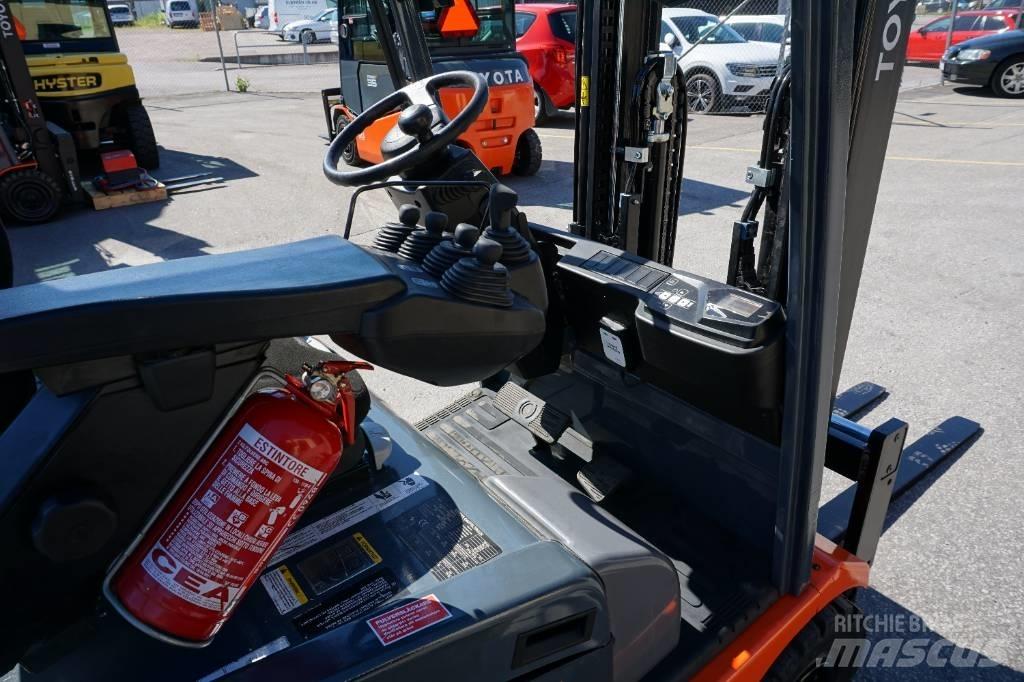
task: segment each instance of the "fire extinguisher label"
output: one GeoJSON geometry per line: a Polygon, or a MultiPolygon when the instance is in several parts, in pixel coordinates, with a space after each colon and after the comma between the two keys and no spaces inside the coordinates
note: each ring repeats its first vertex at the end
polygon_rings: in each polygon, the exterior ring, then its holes
{"type": "Polygon", "coordinates": [[[187,505],[180,511],[141,563],[150,576],[173,594],[199,607],[223,614],[230,610],[243,590],[245,582],[268,549],[286,533],[311,500],[325,474],[290,455],[246,423],[235,439],[222,453],[187,505]]]}

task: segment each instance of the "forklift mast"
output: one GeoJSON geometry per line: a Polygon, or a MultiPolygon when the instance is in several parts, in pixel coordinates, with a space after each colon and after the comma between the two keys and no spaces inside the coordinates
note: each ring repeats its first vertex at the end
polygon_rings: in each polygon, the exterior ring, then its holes
{"type": "MultiPolygon", "coordinates": [[[[780,211],[777,241],[784,257],[772,259],[780,300],[786,312],[786,375],[772,572],[774,585],[785,592],[798,593],[808,582],[827,444],[830,454],[844,428],[831,415],[865,254],[914,9],[910,0],[863,0],[853,3],[795,0],[791,3],[792,87],[789,108],[791,145],[783,160],[784,206],[780,211]]],[[[663,3],[658,1],[588,0],[579,3],[577,41],[577,106],[573,232],[668,265],[672,265],[686,129],[685,95],[664,99],[662,120],[669,141],[659,144],[651,133],[663,94],[685,90],[672,56],[659,54],[657,29],[663,3]],[[633,184],[641,167],[644,185],[633,184]]],[[[853,548],[870,560],[878,538],[857,531],[853,548]]]]}
{"type": "Polygon", "coordinates": [[[664,264],[672,265],[687,119],[685,90],[673,54],[657,52],[662,3],[658,1],[596,0],[580,3],[577,20],[577,92],[578,114],[576,123],[573,232],[664,264]]]}

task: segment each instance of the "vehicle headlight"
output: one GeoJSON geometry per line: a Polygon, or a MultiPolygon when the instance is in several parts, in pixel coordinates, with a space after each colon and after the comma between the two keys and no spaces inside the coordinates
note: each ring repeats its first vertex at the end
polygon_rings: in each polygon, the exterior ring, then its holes
{"type": "Polygon", "coordinates": [[[727,69],[734,75],[740,77],[744,77],[753,78],[758,76],[758,69],[755,64],[735,63],[727,63],[727,69]]]}
{"type": "Polygon", "coordinates": [[[961,50],[955,57],[960,61],[976,61],[988,59],[991,55],[991,51],[983,49],[967,49],[965,50],[961,50]]]}

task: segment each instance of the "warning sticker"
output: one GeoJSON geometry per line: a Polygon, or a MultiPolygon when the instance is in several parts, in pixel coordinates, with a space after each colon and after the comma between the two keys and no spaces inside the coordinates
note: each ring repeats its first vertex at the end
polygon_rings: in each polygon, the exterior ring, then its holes
{"type": "Polygon", "coordinates": [[[246,423],[235,438],[223,450],[190,499],[170,522],[142,560],[142,567],[152,578],[170,592],[199,607],[220,613],[228,612],[239,597],[244,586],[263,557],[287,532],[314,496],[325,474],[284,451],[246,423]]]}
{"type": "Polygon", "coordinates": [[[266,573],[261,577],[261,581],[279,612],[285,614],[307,603],[309,599],[304,592],[287,566],[281,566],[266,573]]]}
{"type": "Polygon", "coordinates": [[[298,568],[317,594],[322,594],[341,583],[381,563],[381,557],[362,533],[355,533],[302,561],[298,568]]]}
{"type": "Polygon", "coordinates": [[[478,527],[453,504],[440,498],[432,498],[395,518],[388,525],[400,539],[437,579],[443,581],[484,563],[500,555],[502,550],[478,527]]]}
{"type": "Polygon", "coordinates": [[[451,614],[435,595],[431,594],[423,598],[417,599],[366,621],[383,646],[387,646],[426,628],[451,618],[451,614]]]}
{"type": "Polygon", "coordinates": [[[411,476],[398,481],[347,507],[294,532],[286,538],[269,562],[273,564],[282,562],[288,558],[325,539],[341,532],[351,526],[375,515],[417,492],[428,487],[428,482],[420,476],[411,476]]]}
{"type": "Polygon", "coordinates": [[[312,637],[350,622],[384,605],[396,595],[400,589],[399,583],[390,571],[385,570],[377,574],[366,578],[344,589],[293,620],[296,629],[307,637],[312,637]]]}

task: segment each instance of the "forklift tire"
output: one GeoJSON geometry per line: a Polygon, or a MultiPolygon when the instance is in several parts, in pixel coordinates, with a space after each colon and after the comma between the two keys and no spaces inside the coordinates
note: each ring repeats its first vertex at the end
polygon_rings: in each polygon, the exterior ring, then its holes
{"type": "Polygon", "coordinates": [[[825,667],[824,663],[840,634],[837,630],[837,621],[844,620],[847,626],[840,632],[843,639],[860,639],[866,636],[861,628],[863,620],[855,616],[862,612],[853,602],[844,597],[839,597],[812,618],[779,656],[764,678],[764,682],[791,682],[797,680],[813,680],[821,682],[846,682],[852,679],[858,670],[856,666],[838,667],[825,667]]]}
{"type": "Polygon", "coordinates": [[[159,152],[152,125],[147,112],[142,104],[133,104],[125,107],[123,112],[127,135],[126,139],[127,145],[134,155],[139,167],[151,171],[160,167],[159,152]]]}
{"type": "Polygon", "coordinates": [[[0,180],[0,207],[4,214],[16,222],[30,224],[46,222],[55,216],[60,209],[62,200],[62,191],[60,185],[50,176],[35,168],[12,171],[0,180]]]}
{"type": "Polygon", "coordinates": [[[531,128],[522,133],[517,143],[512,169],[513,173],[520,176],[531,176],[536,174],[541,167],[542,159],[542,147],[540,139],[535,130],[531,128]]]}
{"type": "MultiPolygon", "coordinates": [[[[342,160],[348,165],[352,167],[362,167],[366,165],[362,158],[359,156],[357,142],[354,141],[344,149],[341,156],[342,160]]],[[[335,137],[340,134],[342,130],[348,123],[344,114],[340,111],[335,113],[334,122],[335,137]]]]}

